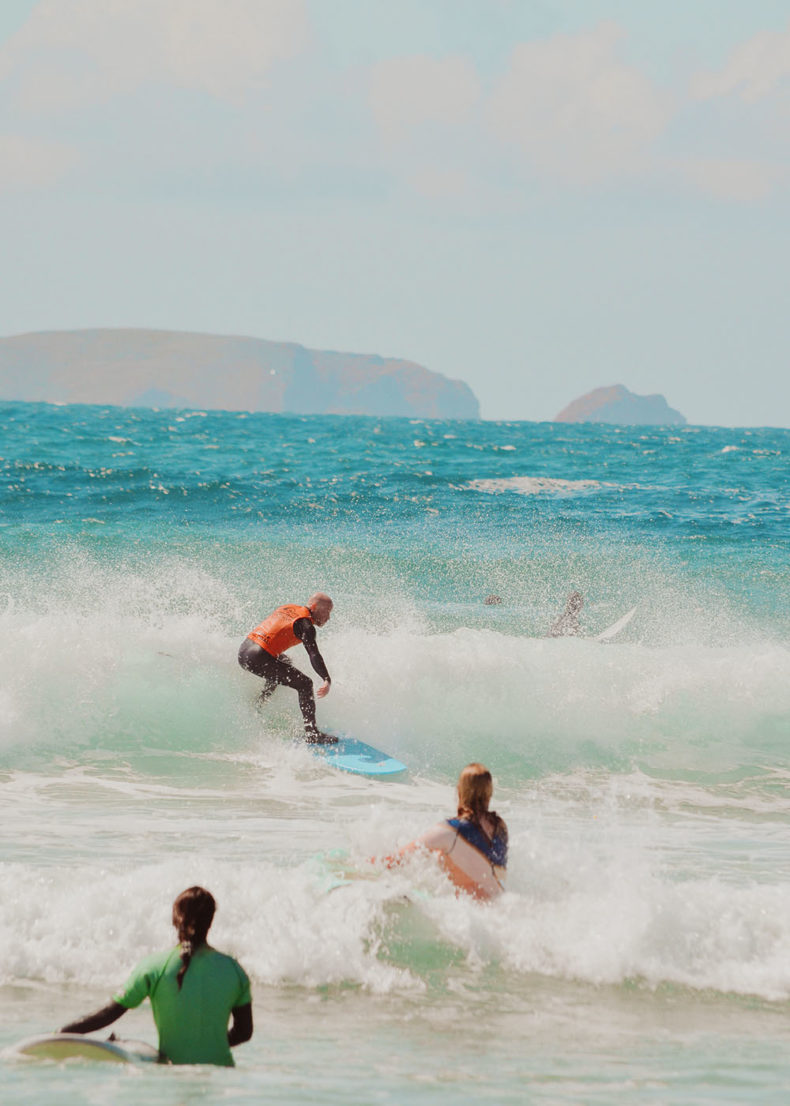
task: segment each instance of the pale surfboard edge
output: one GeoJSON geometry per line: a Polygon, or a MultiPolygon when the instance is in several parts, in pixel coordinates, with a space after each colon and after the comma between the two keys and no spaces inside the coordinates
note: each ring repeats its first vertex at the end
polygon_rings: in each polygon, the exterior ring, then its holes
{"type": "Polygon", "coordinates": [[[352,774],[376,779],[395,780],[404,778],[408,773],[407,765],[370,745],[341,732],[332,735],[338,737],[338,744],[312,744],[308,746],[312,753],[323,760],[327,765],[352,774]]]}
{"type": "Polygon", "coordinates": [[[12,1051],[16,1055],[29,1058],[59,1061],[78,1059],[102,1062],[127,1063],[144,1063],[159,1062],[160,1058],[158,1050],[146,1042],[136,1040],[116,1039],[112,1040],[101,1039],[81,1034],[64,1033],[37,1036],[26,1039],[13,1046],[12,1051]]]}
{"type": "Polygon", "coordinates": [[[610,640],[623,629],[629,623],[636,613],[638,606],[634,606],[619,619],[596,636],[595,640],[601,642],[610,640]]]}

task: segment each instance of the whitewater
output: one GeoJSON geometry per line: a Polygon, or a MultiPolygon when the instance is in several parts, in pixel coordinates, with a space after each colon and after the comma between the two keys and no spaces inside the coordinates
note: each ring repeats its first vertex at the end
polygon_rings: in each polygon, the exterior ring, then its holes
{"type": "MultiPolygon", "coordinates": [[[[387,419],[2,403],[0,410],[0,1094],[4,1102],[177,1104],[186,1101],[309,1103],[719,1103],[781,1100],[790,1083],[790,431],[773,429],[665,428],[387,419]],[[204,884],[219,902],[211,942],[240,960],[252,979],[255,1034],[230,1071],[22,1062],[10,1046],[103,1005],[145,954],[171,945],[170,903],[192,883],[204,884]],[[388,784],[331,771],[301,743],[296,695],[282,688],[258,710],[258,682],[235,662],[240,640],[275,605],[302,601],[319,588],[336,604],[318,640],[334,683],[317,710],[321,727],[348,732],[404,761],[409,777],[388,784]],[[494,806],[511,829],[507,893],[493,905],[458,897],[428,857],[391,872],[372,862],[454,811],[454,781],[466,762],[482,760],[495,776],[494,806]],[[580,638],[546,637],[572,589],[585,595],[580,638]],[[633,606],[637,614],[611,642],[593,638],[633,606]]],[[[147,1004],[113,1026],[118,1035],[157,1040],[147,1004]]]]}

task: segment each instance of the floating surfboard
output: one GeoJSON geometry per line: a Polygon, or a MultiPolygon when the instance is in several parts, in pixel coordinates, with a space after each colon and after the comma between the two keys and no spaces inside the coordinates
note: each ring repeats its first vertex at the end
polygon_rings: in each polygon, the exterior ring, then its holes
{"type": "Polygon", "coordinates": [[[369,777],[395,779],[408,773],[407,767],[399,761],[363,742],[339,733],[337,744],[308,744],[310,751],[331,766],[350,773],[369,777]]]}
{"type": "Polygon", "coordinates": [[[634,607],[625,614],[617,621],[596,636],[595,640],[601,642],[610,640],[624,628],[632,619],[638,608],[634,607]]]}
{"type": "Polygon", "coordinates": [[[78,1058],[92,1061],[122,1063],[159,1062],[159,1053],[157,1049],[142,1041],[118,1039],[100,1039],[80,1034],[64,1033],[45,1036],[40,1036],[27,1039],[19,1043],[14,1050],[18,1054],[35,1058],[61,1061],[78,1058]]]}

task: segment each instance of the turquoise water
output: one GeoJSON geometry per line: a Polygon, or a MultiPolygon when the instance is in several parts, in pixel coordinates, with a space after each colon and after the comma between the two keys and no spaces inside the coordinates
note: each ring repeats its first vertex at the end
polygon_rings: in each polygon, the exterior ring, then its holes
{"type": "MultiPolygon", "coordinates": [[[[212,941],[241,960],[253,980],[256,1036],[238,1051],[235,1071],[122,1069],[23,1062],[4,1052],[0,1069],[3,1102],[357,1102],[714,1103],[776,1100],[790,1084],[790,488],[787,431],[411,421],[0,404],[0,672],[0,1049],[101,1005],[142,955],[169,943],[171,899],[194,881],[208,885],[220,903],[212,941]],[[255,710],[256,681],[235,664],[239,640],[275,604],[303,600],[317,587],[333,595],[336,611],[319,639],[334,682],[318,719],[381,747],[410,766],[408,780],[383,784],[334,773],[290,738],[299,730],[294,695],[279,690],[262,713],[255,710]],[[386,873],[368,863],[453,810],[453,780],[466,761],[482,759],[495,775],[495,804],[512,831],[507,895],[490,907],[454,897],[430,861],[386,873]],[[571,589],[584,592],[583,639],[544,637],[571,589]],[[636,616],[611,643],[593,637],[634,605],[636,616]]],[[[129,1012],[115,1030],[153,1042],[149,1011],[129,1012]]]]}

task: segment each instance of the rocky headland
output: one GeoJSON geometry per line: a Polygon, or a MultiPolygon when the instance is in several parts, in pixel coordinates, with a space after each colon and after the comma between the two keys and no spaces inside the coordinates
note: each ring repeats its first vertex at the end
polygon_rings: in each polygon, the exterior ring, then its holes
{"type": "Polygon", "coordinates": [[[140,329],[93,329],[28,333],[0,339],[0,400],[273,412],[476,419],[480,417],[479,402],[467,384],[408,361],[372,355],[312,350],[295,343],[283,343],[254,338],[140,329]]]}
{"type": "Polygon", "coordinates": [[[619,384],[606,387],[599,387],[572,401],[554,419],[558,422],[596,422],[631,425],[686,425],[686,419],[680,412],[670,407],[661,394],[642,396],[630,392],[625,386],[619,384]]]}

